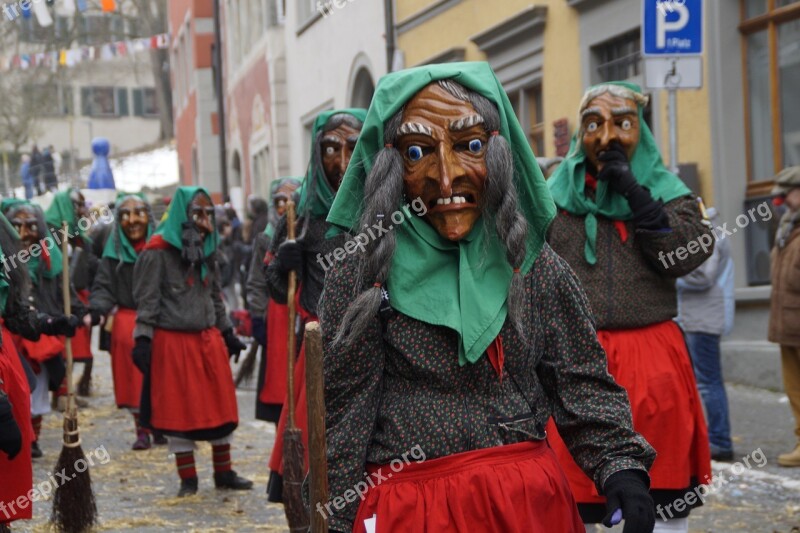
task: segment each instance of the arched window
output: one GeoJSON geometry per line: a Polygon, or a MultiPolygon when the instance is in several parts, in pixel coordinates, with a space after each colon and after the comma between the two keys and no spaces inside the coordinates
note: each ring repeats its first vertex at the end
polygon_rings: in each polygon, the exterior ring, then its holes
{"type": "Polygon", "coordinates": [[[357,74],[353,86],[351,101],[351,107],[362,108],[368,108],[370,104],[375,88],[372,77],[366,68],[361,68],[357,74]]]}

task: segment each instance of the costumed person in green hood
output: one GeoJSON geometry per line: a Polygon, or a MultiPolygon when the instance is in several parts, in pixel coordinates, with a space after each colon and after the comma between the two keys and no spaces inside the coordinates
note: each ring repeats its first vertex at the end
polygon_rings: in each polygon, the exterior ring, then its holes
{"type": "MultiPolygon", "coordinates": [[[[692,504],[679,511],[671,505],[675,497],[711,481],[710,453],[706,425],[685,340],[674,319],[677,314],[676,279],[694,270],[713,253],[714,240],[696,199],[680,179],[665,168],[653,137],[642,116],[647,99],[633,83],[617,82],[591,87],[583,97],[579,110],[580,127],[572,141],[569,154],[547,183],[559,210],[547,237],[552,248],[571,265],[586,292],[596,321],[599,339],[607,354],[609,371],[627,391],[632,408],[634,428],[654,447],[658,455],[650,472],[652,496],[659,514],[655,530],[688,531],[688,517],[692,504]]],[[[548,438],[568,476],[584,521],[591,524],[602,520],[604,496],[577,467],[558,435],[566,436],[562,430],[551,426],[548,438]]]]}
{"type": "Polygon", "coordinates": [[[267,422],[278,423],[287,388],[286,377],[288,333],[288,307],[284,304],[279,304],[269,296],[264,264],[278,220],[285,214],[287,203],[301,183],[301,179],[288,177],[273,181],[270,188],[270,206],[268,212],[268,223],[261,233],[255,236],[251,262],[246,283],[248,296],[247,303],[251,318],[252,334],[261,347],[262,355],[259,371],[256,404],[256,418],[267,422]]]}
{"type": "Polygon", "coordinates": [[[174,453],[181,483],[178,496],[194,495],[199,489],[194,457],[195,441],[210,441],[213,452],[214,481],[217,488],[244,490],[252,488],[252,482],[241,477],[232,469],[230,446],[233,432],[238,424],[238,410],[229,357],[237,356],[245,346],[236,336],[222,302],[216,253],[219,237],[215,230],[215,211],[209,193],[202,187],[178,187],[166,215],[136,261],[133,278],[133,292],[136,311],[135,343],[132,354],[134,362],[144,375],[140,412],[140,423],[167,436],[170,452],[174,453]]]}
{"type": "MultiPolygon", "coordinates": [[[[52,412],[48,391],[57,392],[62,386],[66,370],[63,356],[65,336],[74,337],[80,319],[86,312],[74,289],[70,287],[73,317],[64,316],[62,285],[62,256],[60,248],[62,233],[51,234],[47,227],[42,210],[38,205],[20,199],[4,199],[0,208],[19,236],[21,245],[29,255],[25,265],[32,287],[28,291],[30,298],[26,305],[34,307],[39,314],[38,322],[41,335],[34,338],[20,334],[12,337],[19,353],[23,355],[35,373],[36,382],[31,399],[31,417],[34,433],[31,446],[34,459],[42,457],[43,453],[38,442],[44,416],[52,412]]],[[[67,396],[61,396],[59,400],[64,405],[67,396]]],[[[81,406],[85,406],[85,400],[81,399],[81,406]]],[[[11,265],[16,269],[22,265],[11,265]]]]}
{"type": "Polygon", "coordinates": [[[90,314],[83,319],[88,326],[104,324],[107,316],[112,322],[110,351],[116,407],[128,409],[133,415],[137,437],[132,450],[145,450],[151,447],[150,431],[139,424],[139,408],[143,377],[141,371],[134,366],[132,355],[134,344],[133,334],[136,318],[136,308],[133,295],[133,284],[134,266],[139,255],[143,250],[153,230],[154,222],[150,207],[143,196],[120,193],[115,203],[115,222],[106,241],[97,273],[94,278],[89,300],[90,314]]]}
{"type": "MultiPolygon", "coordinates": [[[[68,237],[71,248],[70,265],[71,282],[84,306],[89,306],[89,291],[100,260],[92,251],[92,241],[86,232],[93,226],[84,195],[76,187],[67,190],[56,193],[51,204],[45,212],[46,221],[52,234],[61,233],[63,221],[68,224],[68,237]]],[[[81,323],[72,341],[73,361],[84,363],[83,372],[76,389],[79,396],[89,396],[91,392],[91,375],[93,364],[93,355],[91,349],[91,329],[81,323]]],[[[66,394],[66,384],[63,384],[58,394],[60,398],[66,394]]]]}
{"type": "Polygon", "coordinates": [[[626,533],[651,531],[654,520],[647,470],[654,458],[653,449],[633,430],[626,392],[607,373],[605,356],[596,336],[587,300],[570,268],[545,244],[545,233],[556,211],[543,177],[506,94],[488,64],[481,62],[428,66],[390,74],[379,81],[361,137],[327,221],[351,233],[349,239],[367,250],[347,255],[329,270],[319,310],[323,335],[328,471],[331,501],[312,510],[326,515],[331,531],[371,531],[584,532],[567,479],[546,442],[545,425],[552,415],[582,468],[609,499],[607,520],[617,522],[622,514],[626,533]]]}
{"type": "MultiPolygon", "coordinates": [[[[344,109],[324,112],[317,117],[313,128],[311,154],[306,178],[299,190],[299,203],[297,207],[297,239],[287,240],[286,216],[281,218],[274,232],[270,250],[265,259],[269,295],[277,303],[285,305],[287,301],[289,271],[296,270],[298,283],[296,301],[301,323],[297,330],[297,340],[302,341],[305,324],[317,320],[317,310],[328,266],[322,260],[344,244],[343,236],[328,236],[330,226],[325,220],[347,169],[360,134],[366,114],[365,109],[344,109]]],[[[305,453],[304,470],[308,471],[308,454],[307,407],[305,389],[305,349],[301,345],[294,370],[296,423],[301,430],[305,453]]],[[[285,409],[281,414],[274,447],[269,461],[270,475],[267,491],[269,501],[282,502],[283,437],[287,416],[285,409]]],[[[278,342],[277,349],[282,353],[289,340],[281,335],[277,335],[270,342],[278,342]]]]}

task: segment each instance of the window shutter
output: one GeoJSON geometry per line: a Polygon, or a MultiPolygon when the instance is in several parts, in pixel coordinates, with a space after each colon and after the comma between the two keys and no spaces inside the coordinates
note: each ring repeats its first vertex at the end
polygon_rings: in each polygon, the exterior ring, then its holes
{"type": "Polygon", "coordinates": [[[139,88],[133,90],[133,115],[139,117],[144,116],[143,99],[143,90],[139,88]]]}
{"type": "Polygon", "coordinates": [[[127,88],[117,88],[117,116],[129,116],[128,96],[128,92],[127,88]]]}
{"type": "Polygon", "coordinates": [[[91,87],[81,87],[81,104],[82,114],[85,116],[92,116],[91,93],[91,87]]]}

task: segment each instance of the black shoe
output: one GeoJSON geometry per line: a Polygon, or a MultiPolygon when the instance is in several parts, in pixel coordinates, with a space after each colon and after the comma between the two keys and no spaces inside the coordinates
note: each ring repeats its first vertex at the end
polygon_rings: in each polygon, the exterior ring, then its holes
{"type": "Polygon", "coordinates": [[[733,450],[728,450],[724,451],[720,451],[712,452],[711,455],[712,460],[723,462],[731,462],[734,458],[734,454],[733,450]]]}
{"type": "Polygon", "coordinates": [[[197,493],[198,489],[198,480],[197,476],[192,478],[182,479],[179,491],[176,497],[184,497],[193,495],[197,493]]]}
{"type": "Polygon", "coordinates": [[[215,487],[218,488],[237,490],[250,490],[253,486],[253,482],[237,475],[235,471],[231,470],[226,472],[218,473],[214,473],[214,477],[215,487]]]}
{"type": "Polygon", "coordinates": [[[41,449],[38,444],[38,441],[33,441],[31,444],[31,454],[32,458],[39,458],[43,457],[43,453],[41,449]]]}
{"type": "Polygon", "coordinates": [[[154,431],[153,434],[153,444],[158,445],[167,445],[168,443],[167,438],[159,431],[154,431]]]}

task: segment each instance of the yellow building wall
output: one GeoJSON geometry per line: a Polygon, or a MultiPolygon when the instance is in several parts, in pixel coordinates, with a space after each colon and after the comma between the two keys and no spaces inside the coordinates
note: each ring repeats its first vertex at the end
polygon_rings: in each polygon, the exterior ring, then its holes
{"type": "MultiPolygon", "coordinates": [[[[438,16],[398,36],[397,45],[404,52],[406,67],[415,66],[453,47],[464,47],[466,61],[479,61],[487,59],[470,38],[512,17],[532,5],[547,5],[548,10],[544,36],[545,49],[558,52],[544,54],[542,94],[545,130],[545,153],[538,156],[555,156],[553,121],[566,116],[573,129],[577,109],[582,93],[577,13],[562,0],[546,0],[533,3],[529,0],[506,0],[495,2],[483,0],[465,0],[438,16]]],[[[431,0],[397,0],[396,5],[396,23],[400,24],[437,2],[431,0]]]]}

